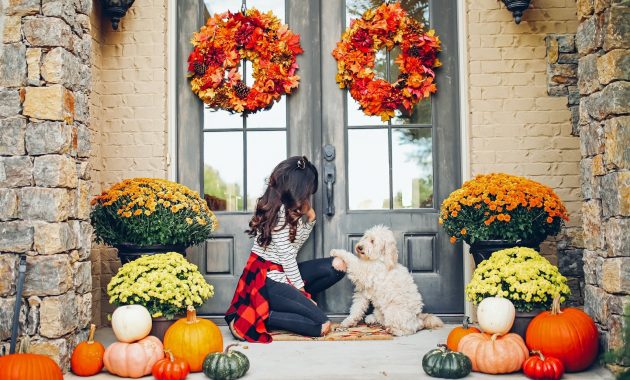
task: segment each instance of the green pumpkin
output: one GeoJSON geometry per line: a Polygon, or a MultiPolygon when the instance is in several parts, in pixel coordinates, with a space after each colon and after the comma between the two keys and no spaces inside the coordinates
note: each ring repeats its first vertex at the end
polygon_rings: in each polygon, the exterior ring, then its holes
{"type": "Polygon", "coordinates": [[[232,380],[240,378],[248,371],[250,365],[247,356],[240,352],[230,350],[234,347],[239,345],[237,344],[231,344],[226,347],[224,352],[212,353],[208,354],[204,360],[202,368],[203,371],[206,376],[213,380],[232,380]]]}
{"type": "Polygon", "coordinates": [[[425,354],[422,360],[422,366],[426,374],[432,377],[437,377],[451,379],[458,379],[466,376],[472,371],[472,364],[470,359],[465,355],[461,353],[452,351],[447,348],[446,345],[438,345],[438,348],[432,350],[425,354]]]}

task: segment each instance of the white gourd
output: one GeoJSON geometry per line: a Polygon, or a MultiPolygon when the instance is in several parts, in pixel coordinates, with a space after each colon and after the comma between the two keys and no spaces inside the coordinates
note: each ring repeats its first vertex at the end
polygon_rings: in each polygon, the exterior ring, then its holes
{"type": "Polygon", "coordinates": [[[140,340],[148,336],[152,327],[152,319],[150,314],[144,306],[138,305],[125,305],[117,308],[112,315],[112,328],[116,337],[119,342],[130,343],[140,340]]]}
{"type": "Polygon", "coordinates": [[[477,315],[478,323],[482,331],[489,334],[505,334],[510,331],[515,319],[515,308],[511,301],[507,299],[499,297],[490,297],[482,300],[479,304],[477,310],[477,315]]]}

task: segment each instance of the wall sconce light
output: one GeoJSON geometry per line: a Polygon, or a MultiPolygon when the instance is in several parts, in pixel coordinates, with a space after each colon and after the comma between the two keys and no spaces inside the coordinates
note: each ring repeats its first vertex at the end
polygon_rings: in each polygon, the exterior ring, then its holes
{"type": "Polygon", "coordinates": [[[523,13],[529,6],[531,0],[502,0],[508,10],[513,14],[516,24],[519,24],[521,21],[523,13]]]}
{"type": "Polygon", "coordinates": [[[134,2],[134,0],[101,0],[103,10],[107,17],[111,19],[112,26],[114,30],[117,30],[121,18],[124,17],[128,10],[134,2]]]}

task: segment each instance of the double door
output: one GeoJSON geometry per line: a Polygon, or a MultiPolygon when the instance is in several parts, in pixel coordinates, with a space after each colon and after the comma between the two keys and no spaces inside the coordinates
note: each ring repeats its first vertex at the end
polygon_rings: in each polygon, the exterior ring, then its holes
{"type": "MultiPolygon", "coordinates": [[[[402,1],[401,5],[413,16],[438,31],[443,47],[440,58],[444,65],[437,71],[438,94],[418,105],[410,117],[398,114],[388,122],[364,115],[354,100],[335,83],[336,63],[331,53],[350,19],[358,17],[367,9],[382,2],[365,0],[247,0],[246,6],[272,11],[300,35],[304,53],[298,57],[300,86],[293,94],[286,96],[270,110],[243,117],[207,110],[191,91],[185,78],[186,60],[190,50],[189,38],[212,13],[240,9],[242,1],[226,0],[214,1],[185,0],[177,2],[177,110],[178,140],[177,163],[178,181],[203,193],[220,220],[220,229],[206,243],[189,250],[188,258],[199,266],[209,283],[215,285],[215,296],[202,307],[200,314],[219,316],[225,312],[253,243],[245,233],[256,201],[264,189],[265,179],[277,163],[288,156],[305,155],[319,168],[320,189],[314,197],[317,225],[307,243],[299,253],[298,261],[327,257],[331,248],[351,249],[365,230],[376,224],[384,224],[392,229],[398,241],[399,261],[408,268],[423,295],[427,311],[445,315],[458,315],[464,312],[463,272],[460,246],[450,244],[447,236],[438,225],[438,211],[441,201],[460,184],[459,129],[455,0],[436,0],[402,1]]],[[[352,293],[352,285],[345,279],[319,297],[318,302],[331,316],[348,313],[352,293]]],[[[398,75],[395,49],[377,53],[376,68],[380,77],[395,81],[398,75]]],[[[252,83],[251,66],[245,61],[240,68],[247,85],[252,83]]]]}

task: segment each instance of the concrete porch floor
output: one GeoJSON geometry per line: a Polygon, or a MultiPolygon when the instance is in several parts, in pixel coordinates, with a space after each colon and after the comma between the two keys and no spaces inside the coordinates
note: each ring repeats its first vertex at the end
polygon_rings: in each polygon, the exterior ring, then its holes
{"type": "MultiPolygon", "coordinates": [[[[250,360],[250,369],[243,379],[248,380],[311,380],[316,379],[339,380],[354,380],[391,379],[395,380],[430,379],[423,371],[421,365],[421,358],[428,350],[445,341],[448,333],[455,325],[446,325],[444,328],[432,331],[422,331],[412,336],[397,338],[389,341],[281,342],[274,342],[270,344],[247,344],[248,349],[242,350],[250,360]]],[[[566,374],[562,379],[577,380],[615,379],[607,369],[595,367],[588,371],[575,374],[566,374]]],[[[521,373],[498,376],[486,375],[472,372],[466,379],[497,379],[501,380],[528,379],[521,373]]],[[[115,341],[112,329],[102,328],[97,331],[96,338],[106,346],[115,341]]],[[[105,372],[89,378],[101,380],[120,378],[105,372]]],[[[234,342],[226,326],[221,326],[226,345],[234,342]]],[[[189,374],[187,379],[194,380],[208,379],[202,373],[189,374]]],[[[67,373],[66,379],[86,379],[67,373]]],[[[142,379],[153,379],[152,375],[142,379]]]]}

